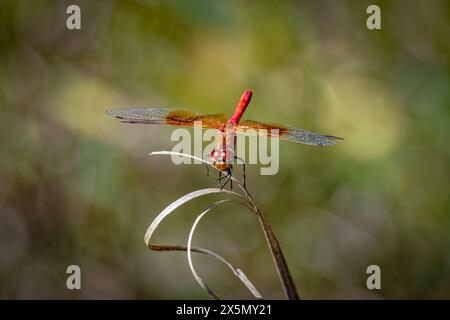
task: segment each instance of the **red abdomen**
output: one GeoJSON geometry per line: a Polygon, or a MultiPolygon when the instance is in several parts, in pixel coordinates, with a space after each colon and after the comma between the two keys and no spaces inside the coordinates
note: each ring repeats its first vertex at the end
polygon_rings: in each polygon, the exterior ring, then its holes
{"type": "Polygon", "coordinates": [[[245,110],[249,104],[252,96],[252,89],[251,91],[250,89],[245,91],[241,97],[239,102],[236,108],[236,110],[233,116],[228,120],[228,124],[234,125],[238,124],[245,110]]]}

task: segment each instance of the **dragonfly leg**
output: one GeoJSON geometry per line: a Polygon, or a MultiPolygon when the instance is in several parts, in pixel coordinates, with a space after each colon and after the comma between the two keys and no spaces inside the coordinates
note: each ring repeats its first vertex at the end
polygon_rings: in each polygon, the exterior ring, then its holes
{"type": "Polygon", "coordinates": [[[243,185],[244,189],[248,189],[246,187],[246,170],[245,161],[242,159],[236,156],[235,157],[236,160],[240,160],[243,166],[243,185]]]}
{"type": "Polygon", "coordinates": [[[221,192],[222,190],[231,179],[232,175],[232,170],[230,166],[227,170],[227,175],[223,177],[219,178],[222,179],[228,178],[222,185],[220,188],[221,192]]]}
{"type": "MultiPolygon", "coordinates": [[[[209,166],[206,162],[205,164],[207,175],[209,178],[209,166]]],[[[204,160],[206,161],[206,159],[204,160]]]]}
{"type": "Polygon", "coordinates": [[[205,164],[206,169],[207,173],[208,178],[209,176],[209,166],[210,162],[207,160],[210,160],[211,157],[205,156],[204,160],[206,161],[205,164]]]}
{"type": "Polygon", "coordinates": [[[243,175],[244,189],[247,189],[246,184],[246,167],[244,162],[243,165],[243,175]]]}
{"type": "Polygon", "coordinates": [[[218,183],[218,189],[221,185],[221,180],[223,179],[222,176],[222,171],[219,171],[219,178],[217,179],[218,183]]]}

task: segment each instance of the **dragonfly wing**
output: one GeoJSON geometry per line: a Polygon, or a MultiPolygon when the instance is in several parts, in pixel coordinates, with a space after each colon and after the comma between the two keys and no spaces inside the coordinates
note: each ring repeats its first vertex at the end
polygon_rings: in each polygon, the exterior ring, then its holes
{"type": "Polygon", "coordinates": [[[246,120],[241,122],[238,126],[238,133],[241,132],[248,134],[256,133],[260,136],[273,137],[283,140],[298,143],[309,145],[328,146],[335,145],[337,140],[343,140],[343,138],[315,133],[299,128],[277,124],[259,122],[250,120],[246,120]]]}
{"type": "Polygon", "coordinates": [[[126,123],[151,124],[164,124],[178,126],[193,126],[195,121],[201,121],[204,128],[219,128],[223,127],[227,119],[225,114],[200,115],[188,110],[169,108],[127,108],[125,109],[114,109],[106,111],[106,114],[117,118],[126,123]]]}

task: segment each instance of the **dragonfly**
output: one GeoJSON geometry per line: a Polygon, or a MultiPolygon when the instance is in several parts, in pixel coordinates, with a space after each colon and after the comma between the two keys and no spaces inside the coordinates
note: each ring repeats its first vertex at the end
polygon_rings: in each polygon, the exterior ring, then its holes
{"type": "MultiPolygon", "coordinates": [[[[275,138],[286,141],[308,145],[319,146],[330,146],[335,145],[337,140],[343,140],[343,138],[329,135],[323,135],[298,128],[286,125],[248,120],[240,121],[251,100],[253,94],[252,90],[248,89],[242,95],[236,107],[234,114],[230,118],[224,114],[200,114],[189,110],[174,108],[136,108],[114,109],[106,111],[106,114],[118,118],[121,122],[135,124],[155,124],[176,126],[183,127],[192,127],[199,124],[203,128],[209,128],[218,130],[218,143],[211,153],[209,163],[216,167],[219,171],[219,181],[225,178],[228,178],[221,188],[223,188],[230,180],[232,175],[233,163],[237,158],[235,155],[235,149],[236,133],[243,133],[256,134],[259,136],[275,138]],[[222,178],[222,172],[226,173],[222,178]]],[[[246,187],[245,170],[245,164],[243,161],[244,181],[244,187],[246,187]]]]}

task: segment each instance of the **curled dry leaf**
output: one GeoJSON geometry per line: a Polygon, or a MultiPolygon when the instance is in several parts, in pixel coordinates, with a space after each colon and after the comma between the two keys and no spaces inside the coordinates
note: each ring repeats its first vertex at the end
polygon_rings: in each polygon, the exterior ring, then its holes
{"type": "MultiPolygon", "coordinates": [[[[255,297],[255,298],[262,299],[261,295],[242,270],[238,269],[222,257],[212,251],[205,249],[192,247],[191,244],[194,230],[203,215],[221,203],[233,201],[234,200],[228,199],[219,201],[210,206],[198,216],[189,235],[188,247],[161,245],[151,243],[151,239],[159,224],[170,214],[180,206],[196,198],[210,194],[217,194],[221,191],[219,188],[210,188],[195,191],[185,195],[175,201],[167,207],[155,218],[146,231],[144,239],[147,246],[151,249],[157,251],[188,251],[188,259],[191,270],[196,280],[205,291],[215,299],[219,299],[218,295],[214,292],[196,272],[192,262],[191,252],[195,252],[205,254],[212,257],[225,264],[236,275],[255,297]]],[[[234,195],[243,200],[242,196],[234,192],[227,190],[222,190],[222,192],[234,195]]],[[[236,201],[240,204],[246,206],[242,201],[236,201]]]]}
{"type": "MultiPolygon", "coordinates": [[[[191,252],[193,236],[197,225],[206,213],[207,213],[212,209],[224,203],[234,201],[229,199],[225,199],[216,202],[211,205],[199,215],[196,219],[193,224],[188,238],[187,253],[189,265],[194,277],[202,288],[215,298],[217,297],[204,281],[197,273],[193,264],[191,252]]],[[[243,271],[235,267],[229,263],[225,260],[221,261],[228,266],[233,272],[251,292],[253,296],[259,299],[262,299],[262,296],[256,288],[247,277],[243,271]]],[[[218,259],[221,259],[220,255],[218,259]]]]}
{"type": "MultiPolygon", "coordinates": [[[[257,215],[261,226],[270,249],[272,257],[275,263],[276,269],[281,281],[283,288],[288,299],[292,300],[296,300],[300,299],[294,282],[290,273],[282,251],[278,241],[273,231],[267,222],[262,212],[256,205],[251,195],[241,182],[233,177],[230,178],[238,185],[243,194],[224,189],[212,188],[203,189],[192,192],[178,199],[161,212],[149,226],[145,235],[145,241],[148,247],[153,250],[160,251],[179,250],[186,251],[188,247],[180,246],[170,246],[151,244],[150,239],[160,222],[168,215],[181,205],[189,201],[204,195],[216,193],[225,194],[229,194],[237,197],[239,203],[248,208],[257,215]]],[[[214,169],[219,170],[214,166],[205,160],[191,155],[169,151],[159,151],[150,153],[150,155],[177,155],[197,160],[209,166],[214,169]]],[[[214,298],[218,298],[212,290],[199,277],[192,265],[192,260],[190,260],[190,265],[194,275],[201,286],[214,298]]],[[[257,291],[244,275],[239,277],[238,274],[243,275],[242,271],[231,266],[234,273],[238,276],[254,295],[257,291]]],[[[228,265],[228,263],[218,255],[206,249],[191,247],[188,245],[190,251],[200,253],[211,255],[228,265]]],[[[197,219],[193,227],[194,228],[203,215],[207,213],[211,208],[207,208],[197,219]]]]}

